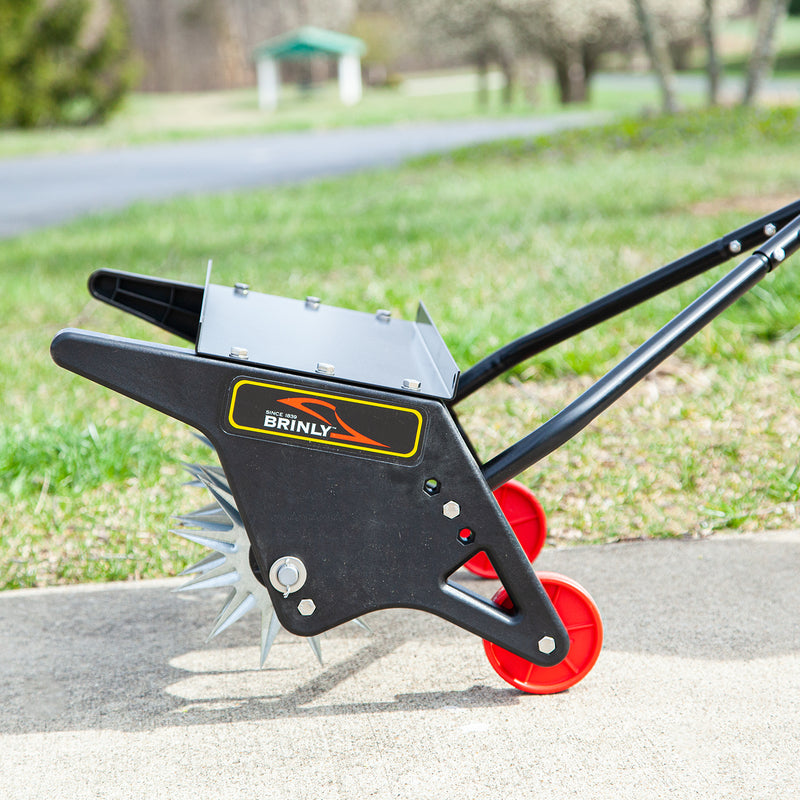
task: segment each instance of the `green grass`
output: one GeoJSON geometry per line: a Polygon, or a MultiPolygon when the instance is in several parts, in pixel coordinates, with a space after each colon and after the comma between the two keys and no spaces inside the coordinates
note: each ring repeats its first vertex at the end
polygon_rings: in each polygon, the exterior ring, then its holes
{"type": "MultiPolygon", "coordinates": [[[[615,124],[600,130],[477,148],[388,170],[299,186],[146,204],[0,243],[0,330],[6,351],[0,366],[0,587],[175,574],[197,551],[167,533],[169,515],[206,503],[201,491],[181,489],[181,461],[207,461],[208,453],[182,425],[55,367],[47,356],[51,336],[67,325],[178,344],[149,325],[90,300],[84,285],[91,270],[104,266],[202,283],[207,259],[214,258],[216,283],[247,282],[260,291],[295,297],[314,294],[333,304],[367,310],[385,307],[408,319],[423,298],[462,369],[505,342],[800,195],[795,143],[800,122],[795,111],[736,112],[615,124]]],[[[661,370],[579,436],[523,476],[544,502],[554,541],[586,541],[796,524],[798,508],[800,305],[796,289],[798,266],[791,260],[696,338],[661,370]]],[[[714,273],[577,337],[525,365],[510,382],[501,382],[464,404],[464,421],[482,454],[496,452],[556,411],[722,273],[714,273]]]]}
{"type": "MultiPolygon", "coordinates": [[[[634,114],[645,107],[658,107],[658,98],[653,88],[617,89],[596,81],[590,102],[565,108],[559,105],[552,85],[543,83],[536,104],[531,104],[519,89],[508,107],[502,103],[499,91],[492,91],[487,109],[479,107],[476,93],[467,91],[425,95],[411,95],[401,86],[394,88],[366,88],[362,102],[351,108],[343,107],[339,100],[335,84],[322,86],[307,97],[291,86],[286,87],[278,109],[272,113],[258,110],[256,89],[186,94],[132,94],[121,111],[103,126],[88,128],[67,128],[27,131],[0,130],[0,158],[40,153],[80,151],[202,138],[310,129],[326,129],[348,126],[403,124],[435,120],[450,120],[551,114],[572,111],[600,110],[634,114]]],[[[682,98],[687,105],[697,104],[698,98],[688,92],[682,98]]]]}

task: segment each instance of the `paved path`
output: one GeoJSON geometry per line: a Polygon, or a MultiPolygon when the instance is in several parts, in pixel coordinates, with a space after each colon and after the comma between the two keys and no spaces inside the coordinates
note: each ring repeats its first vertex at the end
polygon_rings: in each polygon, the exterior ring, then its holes
{"type": "Polygon", "coordinates": [[[294,182],[370,168],[394,165],[410,157],[490,140],[542,134],[601,121],[605,116],[594,113],[567,113],[547,117],[465,121],[302,132],[144,146],[125,149],[63,155],[49,155],[0,160],[0,237],[8,237],[43,226],[59,223],[85,213],[121,208],[137,200],[155,200],[188,193],[203,193],[294,182]]]}
{"type": "Polygon", "coordinates": [[[0,592],[0,773],[4,800],[39,798],[252,798],[304,800],[498,798],[714,798],[795,798],[800,794],[800,531],[685,541],[660,541],[567,550],[544,550],[539,565],[575,577],[591,590],[604,615],[607,643],[594,671],[578,686],[558,696],[523,696],[505,685],[490,668],[477,638],[424,613],[391,610],[370,615],[371,638],[350,625],[330,632],[322,642],[327,665],[320,670],[304,641],[280,634],[265,670],[257,670],[257,619],[245,618],[207,646],[203,639],[220,604],[217,594],[173,595],[175,581],[0,592]]]}

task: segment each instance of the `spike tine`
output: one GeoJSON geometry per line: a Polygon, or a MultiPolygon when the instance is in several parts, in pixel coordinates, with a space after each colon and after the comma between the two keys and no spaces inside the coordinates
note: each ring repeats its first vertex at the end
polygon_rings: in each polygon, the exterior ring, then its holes
{"type": "Polygon", "coordinates": [[[247,593],[239,603],[234,603],[236,596],[241,593],[237,593],[225,607],[223,615],[222,611],[205,641],[209,641],[237,621],[249,611],[256,606],[256,601],[254,597],[251,593],[247,593]]]}
{"type": "MultiPolygon", "coordinates": [[[[229,571],[219,574],[201,574],[175,590],[175,591],[180,592],[209,588],[220,588],[234,585],[240,578],[239,574],[234,568],[229,571]]],[[[217,572],[212,570],[211,573],[217,572]]]]}
{"type": "Polygon", "coordinates": [[[269,622],[265,625],[263,613],[262,616],[262,641],[260,667],[263,668],[281,625],[276,614],[273,609],[270,613],[269,622]]]}
{"type": "Polygon", "coordinates": [[[180,537],[196,543],[208,548],[224,554],[235,552],[236,548],[235,541],[227,541],[219,536],[215,537],[203,536],[198,533],[194,533],[189,530],[181,529],[170,529],[170,532],[180,537]]]}
{"type": "Polygon", "coordinates": [[[321,648],[320,636],[312,636],[308,638],[308,642],[321,667],[324,666],[323,661],[322,655],[321,648]]]}
{"type": "Polygon", "coordinates": [[[367,633],[371,635],[373,632],[371,628],[363,619],[359,618],[355,618],[351,621],[360,628],[367,633]]]}
{"type": "Polygon", "coordinates": [[[191,529],[222,533],[231,530],[232,526],[228,519],[223,523],[213,521],[209,519],[198,518],[191,515],[178,515],[171,518],[181,525],[191,529]]]}
{"type": "Polygon", "coordinates": [[[226,482],[224,485],[214,478],[211,472],[204,467],[200,477],[206,487],[223,510],[232,520],[237,521],[241,519],[232,494],[226,482]]]}
{"type": "Polygon", "coordinates": [[[195,431],[193,433],[194,437],[213,451],[216,452],[214,446],[210,440],[204,435],[200,433],[195,431]]]}
{"type": "Polygon", "coordinates": [[[181,576],[189,575],[199,573],[203,574],[225,562],[225,556],[215,552],[206,555],[206,557],[192,565],[187,567],[177,575],[181,576]]]}

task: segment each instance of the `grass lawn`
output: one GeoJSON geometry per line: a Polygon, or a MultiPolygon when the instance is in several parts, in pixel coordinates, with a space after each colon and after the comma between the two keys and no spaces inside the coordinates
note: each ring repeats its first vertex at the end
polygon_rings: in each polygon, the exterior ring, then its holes
{"type": "MultiPolygon", "coordinates": [[[[595,131],[476,148],[387,170],[299,186],[139,205],[0,243],[0,327],[6,347],[0,367],[0,587],[175,574],[198,552],[167,532],[169,515],[205,504],[201,491],[182,488],[181,461],[208,461],[209,455],[184,426],[55,367],[47,356],[50,339],[67,325],[179,344],[145,323],[90,300],[84,281],[94,268],[110,267],[202,283],[207,258],[214,258],[216,283],[249,282],[256,290],[294,297],[316,294],[326,302],[370,311],[383,306],[408,319],[422,297],[462,368],[513,338],[800,195],[796,142],[800,123],[796,111],[732,111],[620,124],[595,131]]],[[[798,524],[800,412],[800,303],[796,290],[800,261],[797,257],[775,272],[582,434],[523,475],[547,509],[553,542],[595,541],[798,524]]],[[[463,404],[463,419],[483,456],[509,444],[557,411],[722,273],[717,271],[563,344],[463,404]]]]}
{"type": "MultiPolygon", "coordinates": [[[[40,153],[69,152],[210,137],[350,126],[405,124],[417,122],[536,115],[597,110],[634,114],[645,108],[659,106],[655,85],[619,88],[596,81],[590,102],[567,107],[559,105],[552,84],[543,82],[537,102],[531,105],[521,90],[516,92],[512,104],[507,106],[502,103],[499,89],[491,91],[488,108],[479,108],[475,91],[456,91],[448,89],[450,76],[446,75],[439,90],[436,76],[421,76],[395,88],[366,88],[362,102],[349,109],[339,102],[337,86],[333,83],[316,88],[310,95],[300,93],[294,86],[286,86],[279,108],[273,113],[258,110],[255,88],[220,92],[149,94],[135,93],[129,96],[122,110],[103,126],[94,128],[68,128],[27,131],[0,130],[0,158],[40,153]]],[[[700,96],[696,91],[687,91],[681,96],[687,106],[696,104],[700,96]]],[[[472,75],[460,76],[468,84],[472,75]]]]}

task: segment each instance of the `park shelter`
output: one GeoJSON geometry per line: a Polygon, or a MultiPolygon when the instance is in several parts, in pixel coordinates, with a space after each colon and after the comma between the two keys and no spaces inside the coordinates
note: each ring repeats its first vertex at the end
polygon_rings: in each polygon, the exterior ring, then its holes
{"type": "Polygon", "coordinates": [[[279,60],[300,60],[322,55],[338,58],[338,78],[340,98],[345,105],[353,105],[361,99],[362,91],[360,58],[367,49],[362,39],[311,26],[305,26],[263,42],[255,48],[253,53],[257,68],[259,107],[272,110],[277,106],[280,82],[279,60]]]}

